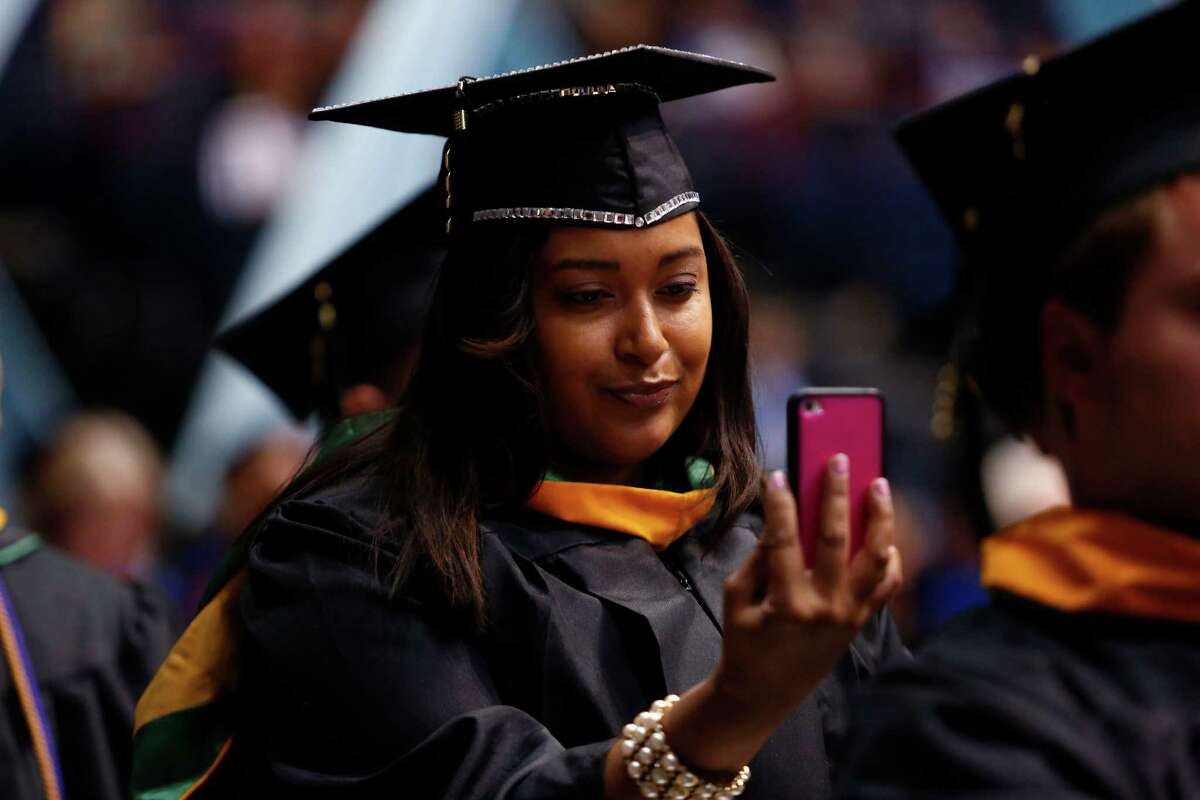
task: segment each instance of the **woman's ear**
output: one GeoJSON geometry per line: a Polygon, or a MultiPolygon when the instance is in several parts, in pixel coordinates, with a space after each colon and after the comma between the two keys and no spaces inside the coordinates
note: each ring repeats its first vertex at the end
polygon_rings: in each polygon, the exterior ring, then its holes
{"type": "Polygon", "coordinates": [[[379,388],[370,383],[360,383],[352,386],[341,393],[339,400],[340,411],[343,417],[355,416],[360,414],[384,410],[395,405],[395,401],[379,388]]]}
{"type": "Polygon", "coordinates": [[[1077,409],[1096,397],[1100,388],[1096,383],[1101,379],[1100,370],[1104,336],[1098,325],[1085,314],[1056,299],[1050,299],[1043,308],[1040,320],[1041,332],[1041,362],[1045,388],[1051,408],[1074,421],[1077,409]]]}

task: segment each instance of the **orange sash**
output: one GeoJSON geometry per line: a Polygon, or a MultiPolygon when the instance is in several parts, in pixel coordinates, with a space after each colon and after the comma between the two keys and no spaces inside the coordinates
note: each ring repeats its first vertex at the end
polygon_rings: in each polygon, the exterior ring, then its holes
{"type": "Polygon", "coordinates": [[[987,588],[1003,590],[1067,612],[1095,612],[1157,618],[1194,623],[1200,622],[1200,540],[1145,523],[1120,513],[1058,508],[1042,513],[989,537],[983,544],[982,583],[987,588]]]}
{"type": "Polygon", "coordinates": [[[564,521],[607,529],[643,538],[656,548],[664,549],[697,524],[709,513],[715,501],[715,490],[703,488],[683,493],[608,484],[579,483],[546,479],[526,502],[528,508],[564,521]]]}

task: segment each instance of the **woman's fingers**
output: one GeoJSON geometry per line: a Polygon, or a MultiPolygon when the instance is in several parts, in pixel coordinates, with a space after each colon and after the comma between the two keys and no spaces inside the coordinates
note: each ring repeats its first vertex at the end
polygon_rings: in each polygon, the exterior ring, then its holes
{"type": "Polygon", "coordinates": [[[873,613],[900,587],[901,566],[894,542],[894,511],[887,481],[881,478],[872,484],[866,510],[864,546],[847,567],[850,532],[849,461],[843,453],[830,460],[823,499],[821,529],[815,539],[811,575],[805,575],[805,560],[799,537],[796,503],[781,471],[771,474],[762,492],[766,524],[758,549],[727,582],[727,603],[733,608],[748,611],[758,604],[764,589],[770,606],[787,614],[802,613],[804,608],[841,608],[847,619],[858,618],[860,610],[873,613]]]}
{"type": "Polygon", "coordinates": [[[894,543],[894,521],[895,517],[893,501],[888,481],[881,477],[872,482],[869,488],[869,498],[865,506],[866,510],[865,533],[862,548],[881,554],[894,543]]]}
{"type": "Polygon", "coordinates": [[[765,521],[763,534],[759,546],[763,553],[767,583],[767,594],[773,605],[788,608],[797,601],[802,590],[804,574],[804,562],[799,535],[796,504],[783,472],[775,471],[768,479],[764,488],[763,497],[765,521]]]}
{"type": "Polygon", "coordinates": [[[892,599],[902,586],[903,582],[903,567],[901,558],[898,549],[892,545],[888,550],[888,558],[883,577],[878,583],[870,599],[869,606],[872,614],[892,599]]]}
{"type": "Polygon", "coordinates": [[[757,546],[739,568],[725,580],[725,613],[727,618],[731,616],[746,619],[745,613],[754,605],[760,594],[764,575],[763,564],[763,549],[757,546]]]}
{"type": "Polygon", "coordinates": [[[812,558],[812,582],[817,591],[825,597],[831,597],[840,583],[844,572],[850,533],[849,460],[845,454],[839,453],[832,458],[827,467],[822,505],[820,530],[816,534],[812,558]]]}
{"type": "Polygon", "coordinates": [[[849,578],[851,596],[860,601],[871,597],[885,577],[892,557],[894,537],[894,510],[890,489],[886,480],[881,478],[872,483],[866,505],[865,535],[862,547],[851,563],[849,578]]]}

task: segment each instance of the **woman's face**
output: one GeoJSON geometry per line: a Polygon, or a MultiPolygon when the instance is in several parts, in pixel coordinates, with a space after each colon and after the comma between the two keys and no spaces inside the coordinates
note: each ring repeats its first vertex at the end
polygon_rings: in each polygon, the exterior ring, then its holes
{"type": "Polygon", "coordinates": [[[706,259],[695,212],[642,229],[554,228],[536,260],[533,293],[539,368],[550,429],[574,479],[627,482],[637,479],[639,467],[669,440],[691,409],[704,379],[712,336],[712,316],[706,259]]]}

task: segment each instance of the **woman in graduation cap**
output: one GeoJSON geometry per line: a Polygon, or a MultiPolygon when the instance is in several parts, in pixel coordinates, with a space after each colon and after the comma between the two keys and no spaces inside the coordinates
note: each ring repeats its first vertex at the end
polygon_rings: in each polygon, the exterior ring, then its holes
{"type": "Polygon", "coordinates": [[[256,528],[240,564],[184,636],[174,678],[164,675],[139,706],[140,789],[210,785],[223,794],[448,798],[828,797],[831,748],[840,728],[845,692],[902,647],[883,605],[900,583],[887,483],[879,482],[868,501],[869,541],[853,560],[847,559],[848,461],[841,455],[829,463],[823,528],[810,564],[801,555],[794,504],[781,473],[760,484],[747,364],[747,296],[732,254],[698,209],[700,198],[658,112],[660,102],[770,78],[758,70],[702,56],[643,46],[436,90],[314,112],[313,117],[448,137],[441,171],[450,251],[436,283],[416,374],[393,423],[340,452],[297,481],[256,528]],[[185,770],[168,771],[171,724],[214,719],[229,700],[238,713],[225,741],[194,748],[185,770]],[[231,606],[240,630],[238,653],[210,644],[231,606]],[[197,674],[223,676],[189,694],[178,687],[197,674]],[[212,687],[230,684],[236,666],[236,691],[222,698],[212,687]]]}

